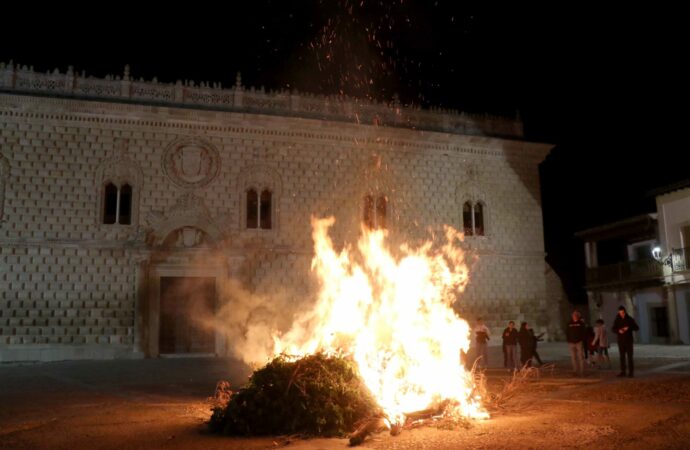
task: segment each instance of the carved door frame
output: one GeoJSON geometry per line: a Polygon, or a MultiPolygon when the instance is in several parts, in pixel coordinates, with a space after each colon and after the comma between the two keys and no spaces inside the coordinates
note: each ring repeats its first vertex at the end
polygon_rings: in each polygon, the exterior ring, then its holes
{"type": "MultiPolygon", "coordinates": [[[[194,263],[163,261],[157,262],[153,261],[149,267],[148,300],[147,304],[144,309],[148,320],[144,321],[145,335],[149,337],[145,345],[146,354],[150,357],[160,357],[159,349],[161,308],[161,277],[213,277],[215,281],[215,292],[214,305],[220,305],[220,293],[223,284],[228,277],[227,265],[220,262],[210,252],[194,251],[192,257],[196,260],[205,253],[209,253],[209,264],[202,265],[194,263]]],[[[215,331],[215,356],[223,356],[227,354],[227,347],[224,335],[220,331],[215,331]]],[[[192,356],[195,354],[181,354],[181,356],[192,356]]],[[[185,251],[178,253],[189,254],[193,252],[185,251]]],[[[198,354],[201,356],[206,354],[198,354]]]]}

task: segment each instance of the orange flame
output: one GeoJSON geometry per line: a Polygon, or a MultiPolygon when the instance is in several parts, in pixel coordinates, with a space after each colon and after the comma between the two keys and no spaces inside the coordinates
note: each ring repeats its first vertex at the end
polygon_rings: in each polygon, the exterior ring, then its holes
{"type": "Polygon", "coordinates": [[[420,411],[441,400],[452,400],[453,409],[449,413],[474,418],[489,417],[481,405],[481,399],[475,394],[472,374],[465,370],[460,360],[460,351],[468,351],[470,331],[468,324],[453,312],[452,303],[467,284],[468,278],[463,252],[454,245],[463,235],[450,227],[446,227],[445,244],[436,251],[430,241],[417,248],[404,245],[400,248],[401,258],[394,257],[386,246],[387,232],[364,230],[354,253],[349,247],[337,253],[327,232],[335,221],[333,217],[325,219],[312,218],[313,238],[316,252],[311,265],[320,280],[321,288],[315,307],[298,318],[286,334],[274,337],[276,354],[304,355],[318,351],[333,352],[341,351],[352,355],[365,382],[393,423],[402,421],[406,412],[420,411]]]}

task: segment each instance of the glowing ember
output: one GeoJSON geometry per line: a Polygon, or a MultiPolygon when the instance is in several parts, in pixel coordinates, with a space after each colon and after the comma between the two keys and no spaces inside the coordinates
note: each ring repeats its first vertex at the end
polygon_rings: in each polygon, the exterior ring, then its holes
{"type": "Polygon", "coordinates": [[[446,243],[437,251],[429,241],[417,249],[402,245],[398,259],[392,255],[385,243],[386,231],[364,231],[355,251],[347,248],[337,253],[327,233],[335,219],[312,219],[315,254],[311,267],[320,280],[321,288],[315,308],[298,318],[292,328],[284,335],[275,337],[275,352],[301,356],[319,351],[332,352],[341,351],[353,356],[366,383],[392,422],[402,422],[406,413],[422,410],[443,400],[451,400],[451,408],[448,413],[474,418],[488,418],[474,390],[473,376],[461,365],[460,352],[469,350],[469,325],[456,315],[451,306],[467,282],[467,271],[462,251],[454,245],[463,236],[451,227],[446,227],[446,243]]]}

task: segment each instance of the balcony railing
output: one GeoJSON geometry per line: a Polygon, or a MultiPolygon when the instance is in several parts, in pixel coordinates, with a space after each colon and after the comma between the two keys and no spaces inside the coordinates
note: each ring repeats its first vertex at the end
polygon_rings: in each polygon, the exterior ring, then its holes
{"type": "Polygon", "coordinates": [[[586,281],[587,285],[614,285],[632,283],[649,280],[663,276],[663,265],[653,259],[649,259],[611,264],[587,269],[586,274],[586,281]]]}
{"type": "Polygon", "coordinates": [[[671,253],[671,260],[673,272],[680,272],[690,270],[690,246],[685,248],[677,249],[673,249],[671,253]]]}

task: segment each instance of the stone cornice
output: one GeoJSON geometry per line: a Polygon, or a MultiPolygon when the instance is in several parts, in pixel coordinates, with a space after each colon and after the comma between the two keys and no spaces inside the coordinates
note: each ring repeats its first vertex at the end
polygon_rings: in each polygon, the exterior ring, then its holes
{"type": "Polygon", "coordinates": [[[519,139],[523,137],[523,126],[520,119],[486,115],[473,115],[453,110],[427,109],[402,105],[398,102],[380,103],[363,99],[321,96],[287,91],[268,92],[244,87],[239,76],[235,85],[230,88],[224,88],[218,83],[210,85],[178,81],[174,84],[132,79],[127,67],[122,77],[95,78],[75,73],[70,66],[65,74],[56,70],[51,73],[37,73],[30,67],[19,67],[11,63],[0,63],[0,91],[68,98],[89,99],[112,102],[145,104],[159,106],[170,106],[203,110],[243,112],[290,117],[300,117],[351,123],[374,123],[381,126],[436,131],[468,135],[484,135],[519,139]]]}

